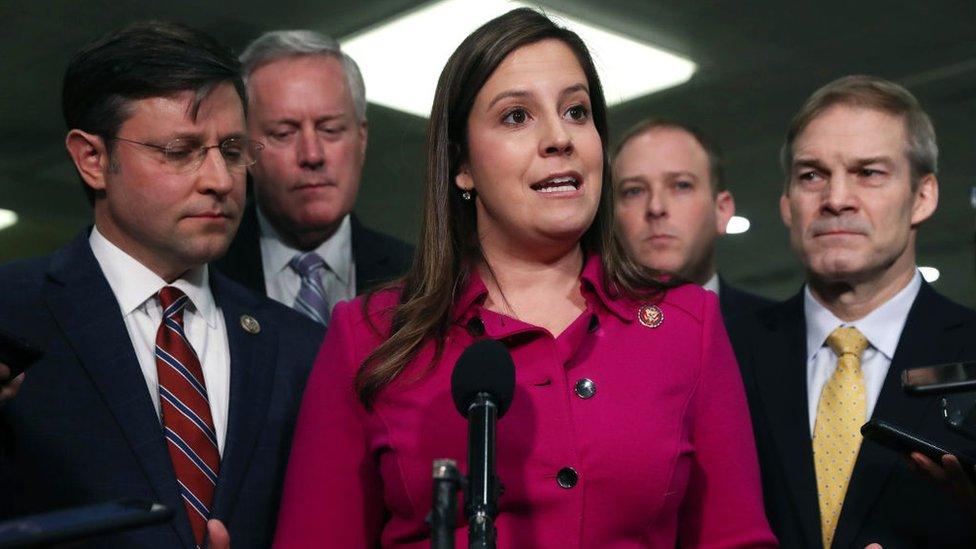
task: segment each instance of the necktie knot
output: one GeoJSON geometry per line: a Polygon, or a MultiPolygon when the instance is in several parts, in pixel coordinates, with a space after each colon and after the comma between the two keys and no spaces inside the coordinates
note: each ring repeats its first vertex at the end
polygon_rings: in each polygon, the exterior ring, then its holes
{"type": "Polygon", "coordinates": [[[320,269],[325,268],[326,264],[323,258],[314,252],[297,253],[289,262],[289,266],[299,274],[302,278],[306,278],[310,277],[320,269]]]}
{"type": "Polygon", "coordinates": [[[848,354],[860,359],[861,355],[867,347],[868,341],[860,331],[853,327],[839,327],[830,334],[827,339],[827,343],[838,357],[848,354]]]}
{"type": "Polygon", "coordinates": [[[184,292],[173,286],[165,286],[158,293],[160,304],[163,310],[163,318],[175,317],[177,321],[182,321],[182,313],[188,301],[188,299],[184,292]]]}

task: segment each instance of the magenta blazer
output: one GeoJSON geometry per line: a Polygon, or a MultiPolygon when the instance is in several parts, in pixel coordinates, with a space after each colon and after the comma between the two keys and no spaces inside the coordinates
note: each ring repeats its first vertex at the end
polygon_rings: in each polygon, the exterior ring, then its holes
{"type": "MultiPolygon", "coordinates": [[[[482,307],[487,290],[476,274],[456,301],[442,357],[432,369],[433,343],[428,344],[394,382],[379,393],[372,411],[365,410],[353,390],[353,378],[363,359],[382,341],[397,294],[391,290],[372,297],[367,320],[360,300],[338,305],[305,392],[289,462],[275,541],[277,548],[320,547],[430,547],[424,519],[432,505],[432,459],[453,458],[465,469],[467,424],[454,407],[449,378],[460,353],[476,339],[487,337],[505,341],[516,363],[516,389],[512,407],[498,423],[497,470],[504,487],[497,524],[499,548],[597,548],[776,547],[776,541],[765,520],[755,448],[742,383],[713,293],[689,284],[672,289],[654,306],[607,295],[602,289],[600,257],[591,255],[580,277],[587,308],[558,338],[544,330],[482,307]]],[[[467,547],[466,524],[459,517],[457,547],[467,547]]]]}

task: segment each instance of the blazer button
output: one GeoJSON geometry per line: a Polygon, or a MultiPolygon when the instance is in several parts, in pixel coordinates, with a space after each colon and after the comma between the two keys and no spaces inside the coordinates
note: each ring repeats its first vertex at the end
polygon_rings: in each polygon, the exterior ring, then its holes
{"type": "Polygon", "coordinates": [[[575,394],[582,399],[588,399],[594,396],[596,390],[596,386],[594,382],[587,378],[582,378],[577,381],[574,387],[575,394]]]}
{"type": "Polygon", "coordinates": [[[559,486],[565,489],[571,489],[577,484],[579,476],[576,470],[571,467],[564,467],[558,471],[556,479],[559,486]]]}
{"type": "Polygon", "coordinates": [[[469,334],[473,337],[479,337],[485,334],[485,328],[482,320],[478,317],[473,317],[466,323],[466,329],[469,334]]]}

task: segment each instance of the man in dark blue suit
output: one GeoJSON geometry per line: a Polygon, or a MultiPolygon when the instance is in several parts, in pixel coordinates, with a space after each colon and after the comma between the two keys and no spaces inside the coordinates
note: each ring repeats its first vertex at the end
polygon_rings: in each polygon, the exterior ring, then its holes
{"type": "MultiPolygon", "coordinates": [[[[783,547],[863,549],[870,542],[887,548],[976,547],[976,530],[971,512],[922,476],[909,470],[905,457],[860,436],[859,426],[875,417],[954,449],[966,449],[968,441],[945,428],[939,397],[909,397],[900,386],[901,373],[910,368],[976,358],[976,311],[951,302],[923,280],[916,266],[916,243],[921,225],[937,210],[938,197],[936,133],[927,115],[909,91],[892,82],[869,76],[848,76],[829,83],[811,95],[791,122],[782,156],[786,179],[779,210],[806,275],[806,285],[793,298],[738,320],[730,328],[751,409],[769,522],[783,547]]],[[[914,453],[910,459],[920,466],[924,457],[914,453]]]]}
{"type": "Polygon", "coordinates": [[[268,547],[275,525],[280,488],[301,393],[323,332],[320,327],[289,309],[253,293],[208,268],[207,263],[224,253],[241,219],[247,167],[257,160],[261,145],[247,138],[239,63],[224,48],[202,33],[168,23],[135,24],[84,47],[71,61],[64,79],[63,110],[69,131],[65,143],[93,207],[95,224],[53,255],[0,265],[0,326],[45,349],[45,357],[26,372],[17,394],[0,404],[0,519],[119,498],[137,498],[161,502],[175,512],[169,523],[88,541],[92,547],[197,547],[203,543],[209,519],[225,523],[237,547],[268,547]]]}
{"type": "Polygon", "coordinates": [[[720,151],[715,143],[698,128],[678,121],[664,118],[650,118],[631,127],[616,145],[613,155],[614,184],[617,195],[616,217],[621,236],[633,255],[646,266],[663,272],[672,273],[715,292],[719,295],[721,310],[727,324],[731,319],[769,305],[772,301],[733,287],[717,274],[714,254],[716,238],[725,233],[729,221],[735,213],[735,201],[724,181],[720,151]]]}

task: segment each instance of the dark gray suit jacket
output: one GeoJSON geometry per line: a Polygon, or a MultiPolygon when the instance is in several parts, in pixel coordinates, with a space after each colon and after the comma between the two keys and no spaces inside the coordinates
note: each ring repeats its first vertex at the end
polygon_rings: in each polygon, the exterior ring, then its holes
{"type": "MultiPolygon", "coordinates": [[[[158,418],[116,300],[88,244],[88,231],[84,231],[71,244],[49,256],[0,265],[0,326],[45,349],[42,360],[29,368],[19,394],[0,408],[0,519],[119,498],[139,498],[163,503],[176,513],[170,522],[88,542],[84,547],[170,548],[195,546],[158,418]]],[[[236,549],[269,547],[276,521],[282,481],[302,391],[323,335],[322,328],[286,307],[252,293],[218,273],[211,273],[211,289],[226,321],[230,354],[230,391],[227,433],[211,515],[226,522],[236,549]],[[250,315],[260,323],[259,334],[243,330],[241,316],[250,315]]]]}
{"type": "MultiPolygon", "coordinates": [[[[403,275],[409,269],[413,256],[413,247],[397,238],[364,227],[356,216],[352,214],[352,250],[355,268],[357,294],[365,293],[377,285],[403,275]]],[[[265,284],[259,240],[260,231],[255,204],[253,200],[248,203],[239,229],[230,247],[224,257],[213,263],[221,272],[247,287],[263,295],[267,295],[265,284]]]]}
{"type": "MultiPolygon", "coordinates": [[[[806,371],[806,333],[802,292],[787,301],[740,319],[728,326],[747,390],[760,463],[767,516],[783,548],[813,548],[822,546],[817,495],[807,404],[806,371]]],[[[864,441],[857,459],[837,527],[833,548],[863,549],[870,542],[880,542],[885,549],[935,547],[976,547],[976,521],[929,480],[907,469],[904,458],[872,441],[864,441]]],[[[909,314],[872,417],[885,420],[954,449],[966,449],[974,445],[946,429],[942,419],[938,397],[908,397],[900,387],[900,372],[909,368],[976,358],[976,312],[951,302],[924,283],[909,314]]]]}

